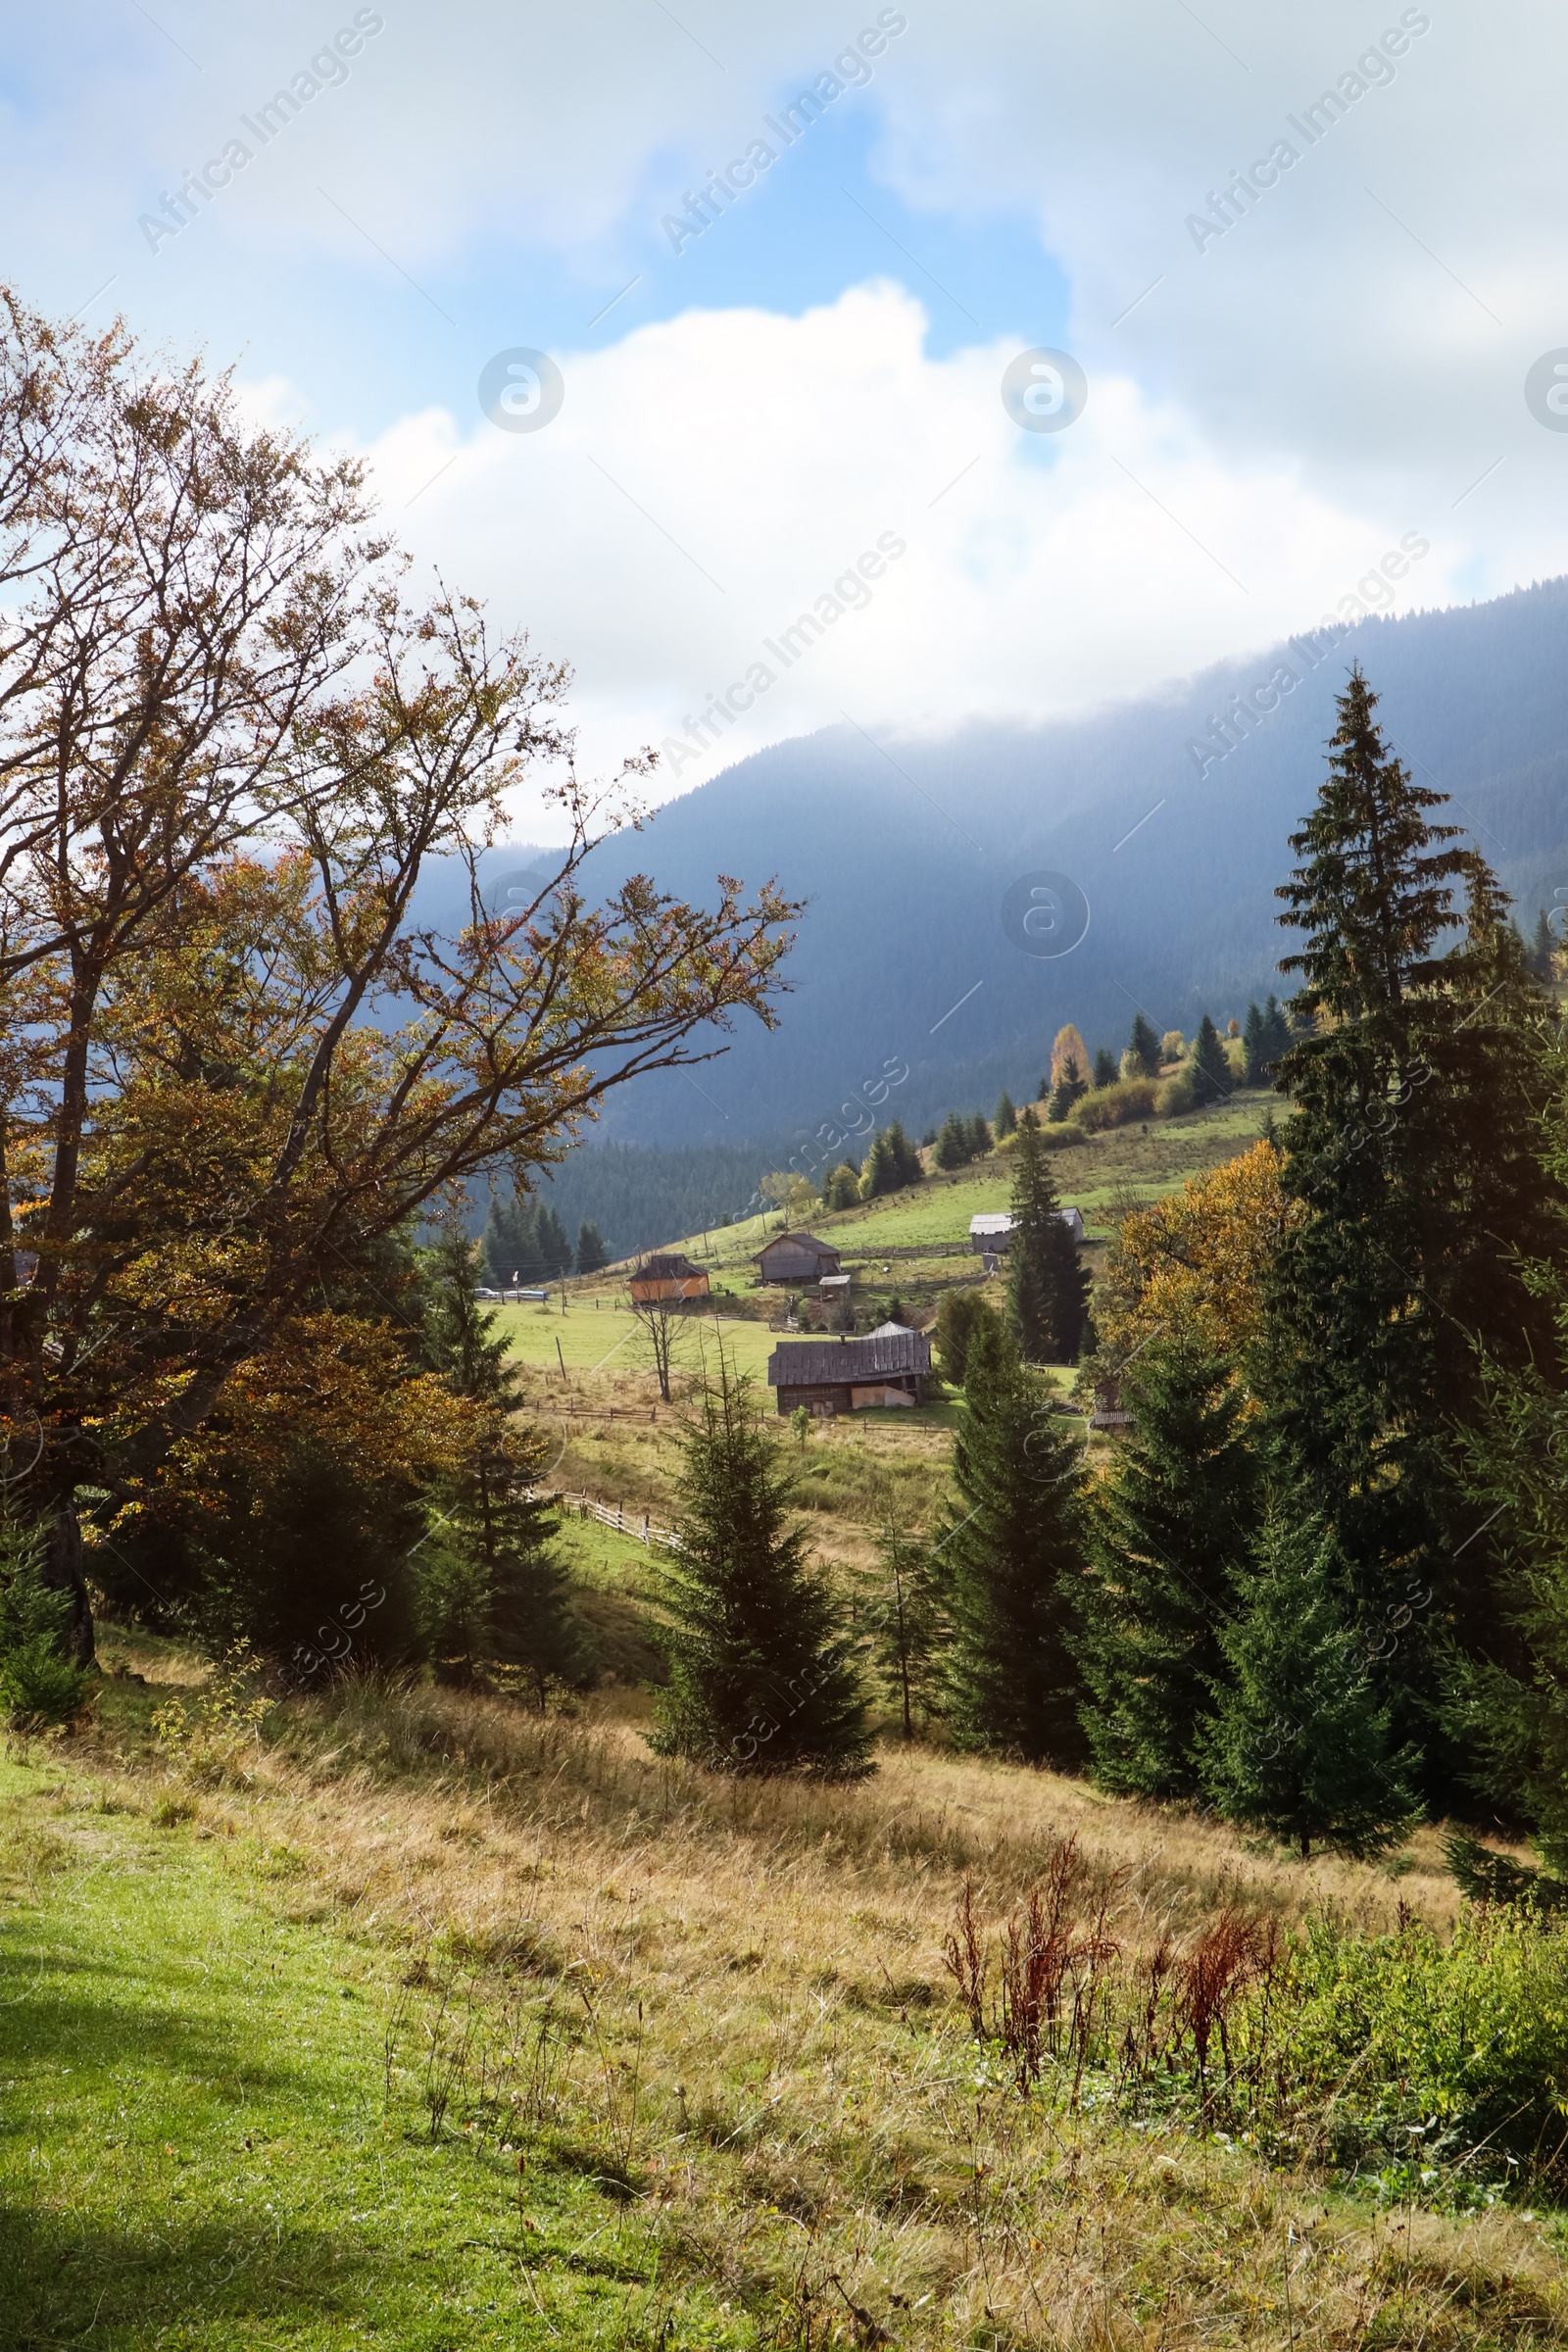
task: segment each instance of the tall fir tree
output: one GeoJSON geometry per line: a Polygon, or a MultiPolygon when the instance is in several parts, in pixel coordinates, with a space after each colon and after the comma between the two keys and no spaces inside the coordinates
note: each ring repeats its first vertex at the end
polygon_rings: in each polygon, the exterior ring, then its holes
{"type": "Polygon", "coordinates": [[[1265,1009],[1260,1010],[1255,1002],[1250,1004],[1244,1031],[1244,1076],[1248,1086],[1259,1087],[1272,1084],[1277,1067],[1291,1045],[1289,1023],[1274,995],[1270,993],[1265,1009]]]}
{"type": "Polygon", "coordinates": [[[532,1288],[548,1278],[550,1271],[540,1240],[538,1206],[514,1194],[509,1200],[493,1195],[482,1242],[483,1256],[495,1286],[504,1289],[517,1284],[532,1288]]]}
{"type": "Polygon", "coordinates": [[[1097,1091],[1115,1084],[1119,1076],[1118,1064],[1115,1056],[1109,1049],[1102,1047],[1097,1050],[1094,1059],[1092,1082],[1097,1091]]]}
{"type": "Polygon", "coordinates": [[[999,1098],[994,1116],[994,1133],[999,1143],[1015,1132],[1017,1123],[1016,1108],[1008,1093],[1004,1089],[999,1098]]]}
{"type": "Polygon", "coordinates": [[[1532,975],[1503,893],[1479,858],[1467,876],[1464,936],[1442,962],[1418,1004],[1416,1027],[1424,1067],[1408,1112],[1410,1157],[1425,1172],[1418,1242],[1422,1274],[1443,1314],[1437,1331],[1435,1409],[1447,1420],[1469,1422],[1477,1406],[1480,1358],[1506,1369],[1555,1363],[1552,1298],[1543,1274],[1564,1258],[1564,1157],[1547,1139],[1551,1099],[1562,1078],[1555,1008],[1532,975]]]}
{"type": "Polygon", "coordinates": [[[71,1594],[45,1582],[45,1527],[19,1519],[6,1504],[0,1502],[0,1723],[20,1740],[68,1723],[89,1711],[100,1680],[96,1665],[78,1665],[70,1654],[71,1594]]]}
{"type": "Polygon", "coordinates": [[[878,1534],[876,1565],[869,1578],[866,1594],[872,1628],[872,1656],[877,1672],[899,1717],[904,1739],[912,1740],[916,1719],[928,1719],[940,1712],[942,1699],[942,1656],[947,1633],[946,1581],[939,1558],[889,1511],[878,1534]]]}
{"type": "Polygon", "coordinates": [[[1398,1740],[1423,1743],[1427,1795],[1446,1802],[1462,1761],[1442,1733],[1443,1643],[1473,1647],[1494,1613],[1488,1544],[1476,1542],[1456,1481],[1452,1425],[1474,1415],[1483,1360],[1520,1367],[1550,1352],[1550,1306],[1521,1262],[1560,1255],[1561,1180],[1541,1162],[1540,1128],[1550,1087],[1547,1007],[1525,968],[1502,895],[1480,854],[1452,847],[1456,829],[1431,820],[1444,796],[1415,785],[1382,741],[1370,688],[1356,670],[1342,700],[1328,776],[1311,819],[1292,843],[1305,860],[1282,893],[1304,943],[1284,964],[1304,981],[1290,1008],[1296,1038],[1280,1068],[1295,1112],[1285,1132],[1284,1183],[1312,1212],[1285,1234],[1269,1274],[1257,1380],[1283,1460],[1331,1529],[1361,1624],[1380,1632],[1413,1588],[1434,1596],[1387,1673],[1398,1740]],[[1451,886],[1466,881],[1463,937],[1444,956],[1433,951],[1458,921],[1451,886]]]}
{"type": "Polygon", "coordinates": [[[1095,1495],[1078,1649],[1087,1688],[1083,1711],[1099,1785],[1119,1793],[1164,1798],[1193,1796],[1199,1789],[1198,1741],[1224,1674],[1218,1636],[1256,1531],[1257,1470],[1245,1416],[1246,1396],[1229,1364],[1189,1340],[1147,1347],[1122,1385],[1135,1421],[1095,1495]]]}
{"type": "MultiPolygon", "coordinates": [[[[1315,1024],[1285,1055],[1280,1078],[1295,1106],[1285,1137],[1284,1183],[1312,1212],[1284,1233],[1268,1275],[1257,1379],[1287,1479],[1299,1485],[1335,1539],[1332,1556],[1346,1565],[1352,1610],[1376,1624],[1412,1580],[1446,1583],[1444,1530],[1448,1449],[1434,1413],[1438,1309],[1415,1259],[1430,1188],[1444,1179],[1413,1147],[1414,1125],[1396,1106],[1412,1101],[1424,1062],[1414,1011],[1432,971],[1432,947],[1452,918],[1451,882],[1474,866],[1473,854],[1450,846],[1455,830],[1428,817],[1444,796],[1415,784],[1384,745],[1374,714],[1377,700],[1356,668],[1341,698],[1327,775],[1313,812],[1291,843],[1302,862],[1279,893],[1303,943],[1281,965],[1302,976],[1291,1012],[1315,1024]]],[[[1436,1676],[1426,1629],[1398,1657],[1394,1700],[1400,1740],[1435,1725],[1436,1676]]]]}
{"type": "Polygon", "coordinates": [[[571,1272],[573,1259],[571,1244],[559,1214],[549,1204],[541,1204],[537,1214],[537,1226],[539,1249],[547,1276],[555,1280],[571,1272]]]}
{"type": "MultiPolygon", "coordinates": [[[[1526,1268],[1533,1305],[1551,1314],[1551,1342],[1534,1344],[1529,1362],[1508,1362],[1493,1349],[1484,1368],[1482,1396],[1464,1434],[1462,1490],[1471,1527],[1460,1547],[1467,1562],[1485,1553],[1491,1576],[1481,1593],[1468,1579],[1450,1667],[1447,1724],[1470,1787],[1488,1797],[1505,1820],[1527,1829],[1547,1871],[1568,1880],[1568,1268],[1562,1249],[1535,1258],[1526,1268]]],[[[1568,1050],[1559,1031],[1550,1050],[1555,1097],[1543,1154],[1545,1173],[1568,1183],[1568,1050]]]]}
{"type": "Polygon", "coordinates": [[[509,1359],[509,1343],[494,1314],[473,1298],[474,1249],[455,1223],[446,1227],[425,1256],[423,1351],[427,1363],[471,1409],[464,1457],[436,1484],[429,1530],[416,1552],[420,1620],[433,1662],[444,1680],[524,1690],[542,1707],[553,1685],[583,1688],[593,1677],[592,1644],[569,1600],[569,1578],[551,1545],[560,1522],[531,1491],[548,1455],[546,1442],[514,1421],[519,1371],[509,1359]]]}
{"type": "Polygon", "coordinates": [[[1032,1363],[1071,1363],[1077,1360],[1086,1325],[1089,1285],[1071,1230],[1060,1213],[1060,1203],[1037,1119],[1031,1110],[1024,1113],[1013,1154],[1014,1174],[1010,1205],[1013,1224],[1007,1247],[1007,1311],[1009,1323],[1024,1361],[1032,1363]]]}
{"type": "Polygon", "coordinates": [[[973,1154],[968,1123],[959,1113],[950,1112],[944,1120],[936,1141],[935,1157],[937,1166],[945,1171],[953,1171],[966,1164],[973,1154]]]}
{"type": "Polygon", "coordinates": [[[1084,1567],[1084,1482],[1080,1450],[1051,1411],[1047,1394],[1020,1364],[1010,1337],[990,1321],[971,1334],[963,1412],[953,1446],[954,1496],[934,1549],[943,1564],[952,1628],[947,1669],[947,1712],[957,1742],[1066,1768],[1082,1760],[1084,1744],[1077,1709],[1081,1680],[1071,1643],[1074,1605],[1084,1567]]]}
{"type": "Polygon", "coordinates": [[[1528,967],[1533,978],[1544,984],[1550,983],[1554,974],[1554,956],[1557,944],[1552,932],[1546,911],[1541,908],[1528,955],[1528,967]]]}
{"type": "Polygon", "coordinates": [[[1263,1015],[1254,1000],[1249,1005],[1243,1032],[1244,1050],[1244,1078],[1247,1085],[1254,1087],[1266,1084],[1268,1075],[1263,1049],[1263,1015]]]}
{"type": "Polygon", "coordinates": [[[806,1531],[793,1509],[793,1477],[753,1402],[751,1384],[719,1349],[717,1383],[704,1388],[699,1418],[689,1431],[678,1488],[678,1546],[667,1555],[660,1582],[671,1629],[665,1638],[671,1680],[659,1700],[655,1751],[748,1775],[799,1771],[833,1780],[856,1779],[874,1769],[860,1675],[842,1604],[809,1555],[806,1531]]]}
{"type": "Polygon", "coordinates": [[[1227,1101],[1234,1090],[1234,1079],[1228,1056],[1212,1018],[1205,1012],[1201,1018],[1191,1057],[1195,1098],[1201,1105],[1227,1101]]]}
{"type": "Polygon", "coordinates": [[[976,1328],[982,1324],[998,1325],[1001,1320],[978,1289],[952,1289],[944,1292],[937,1312],[934,1337],[942,1378],[955,1387],[964,1386],[969,1345],[976,1328]]]}
{"type": "Polygon", "coordinates": [[[1313,1517],[1303,1495],[1268,1513],[1253,1568],[1239,1578],[1236,1609],[1219,1631],[1224,1676],[1216,1682],[1214,1714],[1200,1729],[1198,1746],[1203,1787],[1221,1817],[1263,1830],[1294,1845],[1305,1861],[1315,1842],[1362,1859],[1376,1855],[1406,1835],[1420,1809],[1414,1782],[1421,1758],[1414,1746],[1393,1744],[1390,1704],[1368,1678],[1366,1645],[1347,1603],[1348,1579],[1331,1532],[1313,1517]]]}
{"type": "MultiPolygon", "coordinates": [[[[1293,1031],[1289,1017],[1272,992],[1268,997],[1263,1016],[1262,1043],[1265,1066],[1270,1077],[1274,1075],[1293,1042],[1293,1031]]],[[[1303,1028],[1303,1036],[1311,1033],[1309,1028],[1303,1028]]]]}
{"type": "Polygon", "coordinates": [[[968,1125],[969,1141],[971,1157],[981,1157],[989,1153],[993,1148],[994,1139],[991,1128],[983,1113],[977,1112],[971,1115],[968,1125]]]}
{"type": "Polygon", "coordinates": [[[1157,1077],[1161,1058],[1161,1040],[1146,1016],[1140,1010],[1135,1018],[1126,1056],[1131,1064],[1128,1074],[1132,1076],[1157,1077]]]}
{"type": "Polygon", "coordinates": [[[596,1224],[586,1220],[579,1225],[576,1247],[577,1273],[587,1275],[603,1270],[610,1262],[608,1250],[596,1224]]]}

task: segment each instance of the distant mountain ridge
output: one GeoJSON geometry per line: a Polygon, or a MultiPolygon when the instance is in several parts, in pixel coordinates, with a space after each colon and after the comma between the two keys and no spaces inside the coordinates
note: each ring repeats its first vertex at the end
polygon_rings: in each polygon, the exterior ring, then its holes
{"type": "MultiPolygon", "coordinates": [[[[1526,929],[1568,878],[1568,578],[1552,579],[1477,606],[1356,620],[1335,644],[1303,636],[1106,710],[1031,727],[975,723],[945,739],[869,738],[848,724],[764,750],[661,808],[642,833],[605,843],[589,861],[588,882],[605,888],[639,869],[680,896],[710,897],[720,869],[807,899],[777,1033],[745,1022],[724,1056],[692,1073],[646,1079],[606,1111],[599,1138],[668,1146],[748,1144],[811,1132],[892,1064],[908,1066],[878,1109],[919,1129],[950,1104],[988,1108],[1004,1084],[1017,1097],[1033,1090],[1060,1023],[1075,1020],[1091,1046],[1120,1046],[1139,1007],[1161,1029],[1237,1013],[1271,985],[1284,945],[1273,891],[1293,863],[1287,841],[1316,797],[1336,693],[1357,660],[1381,698],[1380,718],[1415,772],[1454,797],[1453,821],[1469,828],[1516,901],[1526,929]],[[1066,876],[1088,901],[1088,931],[1069,954],[1026,953],[1003,925],[1006,892],[1041,870],[1066,876]]],[[[491,852],[487,878],[535,859],[537,852],[491,852]]]]}

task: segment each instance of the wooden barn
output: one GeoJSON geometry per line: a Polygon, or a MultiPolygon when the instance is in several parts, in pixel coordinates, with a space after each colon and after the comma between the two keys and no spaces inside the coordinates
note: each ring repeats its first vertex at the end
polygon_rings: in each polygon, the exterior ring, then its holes
{"type": "Polygon", "coordinates": [[[824,1276],[837,1276],[841,1270],[839,1251],[806,1232],[791,1232],[777,1236],[757,1254],[761,1282],[769,1284],[816,1283],[824,1276]]]}
{"type": "Polygon", "coordinates": [[[629,1280],[630,1295],[634,1302],[678,1301],[706,1297],[710,1291],[710,1278],[707,1271],[693,1264],[681,1253],[665,1252],[651,1255],[639,1261],[629,1280]]]}
{"type": "MultiPolygon", "coordinates": [[[[992,1212],[973,1215],[969,1227],[971,1246],[978,1253],[1004,1254],[1015,1223],[1009,1212],[992,1212]]],[[[1085,1239],[1082,1212],[1075,1206],[1060,1208],[1056,1213],[1067,1226],[1075,1243],[1081,1245],[1085,1239]]]]}
{"type": "Polygon", "coordinates": [[[885,1325],[865,1337],[785,1343],[774,1349],[768,1361],[767,1382],[776,1391],[778,1415],[787,1415],[803,1405],[814,1413],[831,1414],[884,1406],[912,1407],[922,1402],[930,1368],[930,1342],[920,1334],[898,1325],[885,1325]]]}

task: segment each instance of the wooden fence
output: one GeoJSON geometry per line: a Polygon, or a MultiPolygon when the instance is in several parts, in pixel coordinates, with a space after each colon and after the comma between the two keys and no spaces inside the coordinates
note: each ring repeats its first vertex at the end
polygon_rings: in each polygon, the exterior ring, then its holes
{"type": "Polygon", "coordinates": [[[647,1512],[639,1514],[623,1505],[608,1506],[585,1493],[556,1492],[545,1491],[538,1498],[581,1519],[592,1518],[609,1529],[653,1547],[679,1548],[679,1540],[673,1531],[654,1524],[647,1512]]]}

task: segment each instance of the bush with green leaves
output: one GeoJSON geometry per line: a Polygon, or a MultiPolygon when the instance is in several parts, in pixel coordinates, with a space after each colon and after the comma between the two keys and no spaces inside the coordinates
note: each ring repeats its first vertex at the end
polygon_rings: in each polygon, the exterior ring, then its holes
{"type": "Polygon", "coordinates": [[[1563,2180],[1568,2160],[1568,1923],[1522,1909],[1466,1908],[1446,1943],[1423,1923],[1406,1919],[1396,1933],[1371,1937],[1346,1920],[1323,1914],[1311,1920],[1295,1945],[1290,1973],[1291,2069],[1299,2082],[1336,2091],[1325,2117],[1330,2158],[1353,2167],[1381,2157],[1415,2162],[1429,2188],[1455,2166],[1482,2177],[1521,2169],[1546,2182],[1563,2180]]]}

